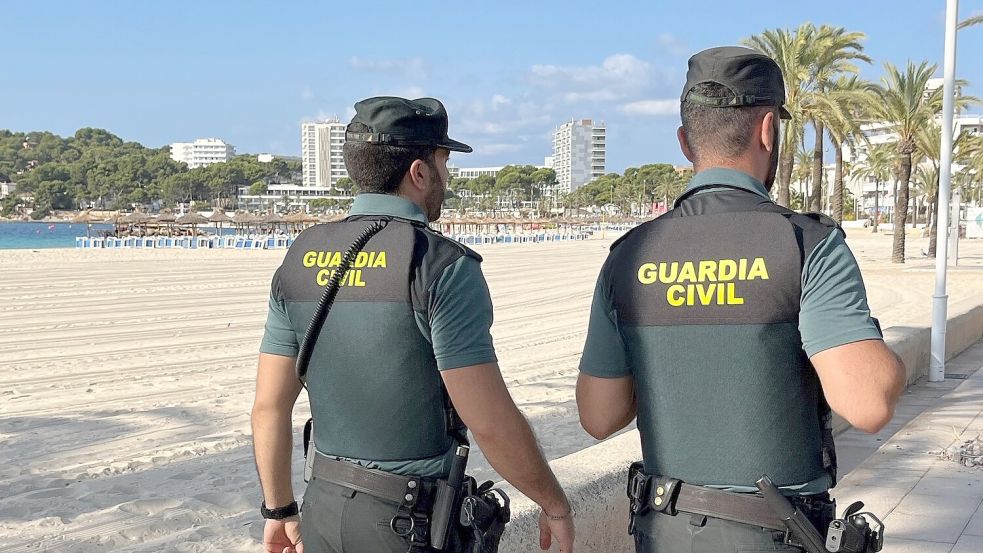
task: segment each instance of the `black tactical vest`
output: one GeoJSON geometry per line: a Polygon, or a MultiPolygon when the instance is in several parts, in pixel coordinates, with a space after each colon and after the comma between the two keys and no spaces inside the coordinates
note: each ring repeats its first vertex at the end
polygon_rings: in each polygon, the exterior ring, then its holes
{"type": "Polygon", "coordinates": [[[375,461],[395,461],[423,459],[445,453],[454,443],[448,429],[443,387],[430,342],[417,325],[417,318],[427,318],[431,286],[446,268],[465,255],[481,260],[477,253],[430,230],[425,224],[391,216],[351,216],[343,221],[317,225],[303,232],[289,249],[273,280],[273,291],[285,304],[288,317],[301,344],[325,285],[358,234],[373,222],[384,218],[391,222],[368,242],[350,268],[313,349],[306,380],[314,423],[315,446],[323,454],[375,461]]]}
{"type": "Polygon", "coordinates": [[[690,191],[670,212],[631,231],[614,244],[605,268],[616,314],[634,376],[645,471],[700,485],[751,486],[764,473],[780,486],[807,483],[835,471],[828,411],[816,374],[803,350],[798,324],[803,262],[814,248],[838,227],[831,220],[789,211],[756,194],[736,188],[697,195],[698,189],[727,187],[716,184],[690,191]]]}

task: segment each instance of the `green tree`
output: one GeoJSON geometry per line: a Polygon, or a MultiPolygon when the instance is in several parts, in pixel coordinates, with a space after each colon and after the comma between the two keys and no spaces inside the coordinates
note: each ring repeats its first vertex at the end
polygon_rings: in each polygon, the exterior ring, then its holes
{"type": "Polygon", "coordinates": [[[353,195],[353,191],[355,188],[355,184],[353,180],[348,177],[341,177],[335,185],[336,189],[341,191],[347,195],[353,195]]]}
{"type": "Polygon", "coordinates": [[[264,181],[256,181],[249,186],[248,191],[249,195],[258,196],[266,193],[268,189],[268,184],[264,181]]]}
{"type": "MultiPolygon", "coordinates": [[[[857,83],[856,79],[849,81],[842,77],[846,75],[856,75],[859,71],[854,61],[871,62],[870,58],[864,54],[862,42],[866,37],[862,32],[847,32],[844,28],[825,25],[810,31],[811,38],[807,52],[807,57],[811,79],[805,83],[806,89],[803,95],[803,107],[815,131],[811,180],[815,185],[810,198],[809,209],[816,212],[821,211],[824,156],[824,132],[830,124],[838,125],[841,131],[843,119],[839,111],[844,83],[857,83]]],[[[840,204],[842,207],[842,182],[840,182],[840,204]]],[[[843,215],[840,208],[840,220],[843,215]]]]}
{"type": "Polygon", "coordinates": [[[889,62],[885,64],[886,73],[880,85],[873,86],[875,96],[868,108],[873,119],[886,122],[898,137],[896,146],[900,161],[898,194],[895,203],[895,229],[892,248],[892,263],[905,263],[905,224],[908,212],[909,188],[912,172],[912,156],[916,149],[915,136],[919,128],[928,126],[941,108],[941,89],[926,93],[926,86],[936,71],[936,66],[923,61],[917,65],[909,61],[903,72],[889,62]]]}
{"type": "Polygon", "coordinates": [[[897,151],[891,143],[869,146],[867,157],[864,163],[858,166],[855,173],[858,177],[865,178],[875,183],[873,230],[874,234],[878,232],[878,228],[880,209],[880,185],[887,182],[892,176],[896,162],[897,151]]]}
{"type": "Polygon", "coordinates": [[[959,22],[958,29],[962,29],[973,26],[983,24],[983,14],[979,15],[968,18],[960,23],[959,22]]]}
{"type": "Polygon", "coordinates": [[[808,95],[811,77],[810,71],[811,57],[814,53],[811,47],[811,40],[816,28],[810,23],[805,23],[794,31],[783,29],[767,30],[742,41],[745,45],[766,54],[776,61],[782,71],[786,87],[786,107],[792,118],[784,122],[780,152],[777,180],[776,202],[787,207],[790,203],[790,183],[793,170],[796,145],[801,141],[807,116],[803,108],[809,101],[808,95]]]}
{"type": "Polygon", "coordinates": [[[859,122],[862,112],[871,101],[870,84],[855,76],[841,77],[829,85],[821,101],[822,109],[818,110],[819,118],[825,121],[826,129],[830,136],[835,158],[834,179],[832,186],[831,211],[833,219],[841,223],[843,219],[844,197],[844,178],[848,171],[843,155],[843,145],[848,142],[865,142],[867,139],[861,131],[859,122]]]}

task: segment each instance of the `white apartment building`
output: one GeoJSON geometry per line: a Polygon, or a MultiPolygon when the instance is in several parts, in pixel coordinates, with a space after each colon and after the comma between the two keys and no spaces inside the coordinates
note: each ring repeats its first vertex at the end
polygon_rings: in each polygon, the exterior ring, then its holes
{"type": "Polygon", "coordinates": [[[334,187],[341,178],[349,176],[344,164],[342,149],[345,141],[346,124],[336,118],[319,122],[308,122],[302,124],[302,186],[334,187]]]}
{"type": "MultiPolygon", "coordinates": [[[[897,136],[888,123],[875,123],[862,126],[861,129],[871,146],[861,142],[853,144],[847,143],[843,144],[844,159],[855,166],[864,164],[869,154],[870,147],[897,142],[897,136]]],[[[878,188],[880,197],[878,201],[880,212],[890,212],[894,207],[893,181],[886,183],[880,183],[879,187],[872,179],[862,179],[851,175],[846,180],[845,184],[852,194],[860,199],[860,207],[872,213],[874,202],[875,188],[878,188]]],[[[964,132],[977,136],[983,135],[983,116],[977,115],[957,115],[954,119],[955,137],[964,132]]],[[[961,166],[954,166],[953,170],[958,171],[961,166]]],[[[931,88],[934,84],[930,83],[927,89],[931,88]]],[[[832,182],[830,173],[830,178],[825,182],[832,182]]]]}
{"type": "Polygon", "coordinates": [[[557,191],[569,193],[590,181],[605,174],[606,152],[606,128],[603,122],[595,122],[589,119],[567,121],[554,131],[552,164],[557,176],[557,191]]]}
{"type": "Polygon", "coordinates": [[[231,160],[236,155],[234,146],[216,138],[201,138],[191,142],[180,142],[171,144],[171,158],[176,161],[186,163],[189,168],[193,169],[231,160]]]}

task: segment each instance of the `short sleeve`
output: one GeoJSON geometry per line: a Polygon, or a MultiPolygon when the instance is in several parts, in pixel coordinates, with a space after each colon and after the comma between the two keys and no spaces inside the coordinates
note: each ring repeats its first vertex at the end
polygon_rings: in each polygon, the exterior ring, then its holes
{"type": "Polygon", "coordinates": [[[833,232],[814,249],[806,261],[802,279],[802,291],[799,327],[805,352],[810,357],[822,351],[846,344],[869,339],[881,339],[881,335],[871,316],[864,284],[858,263],[839,232],[833,232]]]}
{"type": "Polygon", "coordinates": [[[291,357],[297,357],[299,346],[296,334],[289,320],[283,301],[277,298],[275,293],[271,292],[268,307],[268,314],[263,338],[260,347],[260,352],[265,353],[291,357]]]}
{"type": "Polygon", "coordinates": [[[429,333],[438,369],[445,370],[493,362],[497,361],[490,331],[493,320],[492,304],[487,285],[477,260],[467,256],[463,256],[443,271],[430,288],[428,311],[429,333]]]}
{"type": "Polygon", "coordinates": [[[628,365],[625,345],[618,327],[616,311],[613,306],[609,281],[606,275],[606,271],[602,268],[595,287],[591,308],[586,340],[580,363],[580,371],[591,376],[606,378],[618,378],[632,375],[628,365]]]}

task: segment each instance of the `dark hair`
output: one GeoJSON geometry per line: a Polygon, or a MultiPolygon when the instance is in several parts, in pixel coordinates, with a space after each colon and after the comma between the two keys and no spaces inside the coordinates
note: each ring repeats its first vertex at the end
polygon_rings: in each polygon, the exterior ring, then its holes
{"type": "MultiPolygon", "coordinates": [[[[382,145],[365,142],[352,142],[346,141],[343,146],[343,157],[349,176],[358,186],[362,192],[375,193],[395,193],[403,177],[415,160],[420,159],[433,166],[436,148],[431,146],[400,146],[382,145]]],[[[366,133],[372,132],[370,128],[361,123],[353,123],[348,126],[348,132],[366,133]]]]}
{"type": "MultiPolygon", "coordinates": [[[[694,156],[698,159],[704,156],[734,158],[743,154],[751,143],[752,136],[750,130],[758,116],[778,108],[769,106],[739,107],[712,107],[684,101],[681,105],[681,115],[682,125],[685,130],[687,145],[694,156]]],[[[713,98],[733,96],[732,92],[726,87],[717,83],[702,83],[693,87],[690,92],[713,98]]]]}

